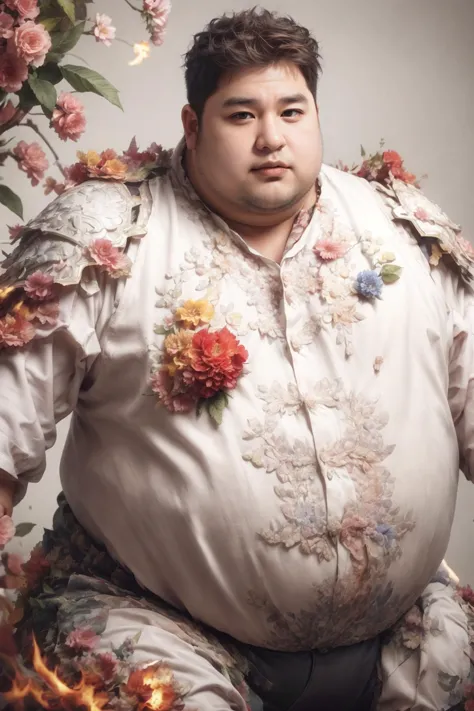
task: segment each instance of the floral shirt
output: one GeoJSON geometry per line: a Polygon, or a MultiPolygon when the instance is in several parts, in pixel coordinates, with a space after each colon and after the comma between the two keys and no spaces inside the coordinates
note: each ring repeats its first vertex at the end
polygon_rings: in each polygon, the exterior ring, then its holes
{"type": "Polygon", "coordinates": [[[387,629],[415,602],[437,569],[446,549],[454,511],[460,457],[467,476],[474,475],[473,301],[468,282],[472,260],[463,242],[461,259],[451,241],[458,238],[455,226],[414,188],[395,180],[388,189],[324,165],[320,177],[321,196],[313,213],[299,213],[280,265],[260,255],[198,200],[181,169],[182,143],[175,152],[171,170],[130,192],[123,184],[90,181],[57,198],[28,228],[1,278],[0,359],[0,467],[24,486],[43,474],[46,449],[54,443],[55,422],[74,412],[61,466],[61,482],[71,507],[83,526],[132,572],[141,585],[197,619],[244,642],[284,650],[300,650],[354,643],[387,629]],[[425,255],[418,242],[424,238],[451,257],[452,268],[425,255]]]}

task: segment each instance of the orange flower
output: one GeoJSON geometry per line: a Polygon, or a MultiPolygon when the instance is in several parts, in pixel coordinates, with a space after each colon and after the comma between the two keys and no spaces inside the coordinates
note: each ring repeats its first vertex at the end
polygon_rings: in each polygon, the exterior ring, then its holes
{"type": "Polygon", "coordinates": [[[187,300],[182,307],[179,307],[176,312],[176,321],[188,329],[194,329],[200,326],[207,325],[212,319],[214,315],[214,308],[207,300],[201,299],[203,300],[187,300]]]}
{"type": "Polygon", "coordinates": [[[86,153],[79,151],[77,154],[79,161],[85,166],[90,177],[99,177],[109,179],[124,180],[127,170],[127,166],[123,162],[119,160],[115,151],[109,149],[99,154],[95,151],[89,151],[86,153]]]}
{"type": "Polygon", "coordinates": [[[185,366],[189,364],[191,355],[193,333],[191,331],[181,330],[175,334],[171,334],[167,336],[164,342],[164,350],[169,360],[166,364],[167,371],[172,378],[178,370],[182,370],[185,366]]]}
{"type": "Polygon", "coordinates": [[[396,166],[401,168],[403,161],[400,155],[395,151],[391,150],[383,152],[383,158],[384,162],[391,166],[396,166]]]}
{"type": "Polygon", "coordinates": [[[183,375],[184,379],[193,389],[196,393],[198,398],[209,398],[224,390],[230,390],[235,388],[239,377],[242,373],[243,367],[248,358],[248,351],[226,327],[220,330],[212,332],[206,329],[196,332],[193,337],[190,370],[186,369],[183,375]]]}

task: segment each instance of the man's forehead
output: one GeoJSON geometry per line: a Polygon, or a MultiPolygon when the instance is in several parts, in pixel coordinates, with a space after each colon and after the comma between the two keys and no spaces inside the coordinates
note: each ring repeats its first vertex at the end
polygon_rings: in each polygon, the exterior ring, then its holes
{"type": "Polygon", "coordinates": [[[307,100],[309,92],[304,78],[299,68],[293,65],[278,64],[262,68],[247,68],[226,75],[222,78],[215,96],[221,105],[234,105],[244,103],[241,99],[246,99],[245,103],[261,101],[268,98],[283,102],[307,100]]]}

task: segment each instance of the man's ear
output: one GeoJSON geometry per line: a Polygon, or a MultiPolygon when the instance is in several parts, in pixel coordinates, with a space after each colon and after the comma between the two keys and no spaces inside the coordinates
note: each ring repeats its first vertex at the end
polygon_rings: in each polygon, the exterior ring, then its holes
{"type": "Polygon", "coordinates": [[[198,118],[195,112],[188,103],[182,108],[181,117],[183,126],[187,149],[192,150],[196,148],[198,138],[199,124],[198,118]]]}

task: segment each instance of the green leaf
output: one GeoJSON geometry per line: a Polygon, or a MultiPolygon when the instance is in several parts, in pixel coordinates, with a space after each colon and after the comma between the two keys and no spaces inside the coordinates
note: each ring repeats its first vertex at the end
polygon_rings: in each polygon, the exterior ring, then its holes
{"type": "Polygon", "coordinates": [[[76,91],[83,92],[93,92],[106,99],[111,103],[121,109],[122,108],[117,89],[98,73],[86,67],[71,65],[65,65],[60,67],[63,76],[76,91]]]}
{"type": "Polygon", "coordinates": [[[18,94],[19,100],[19,107],[27,111],[39,104],[39,102],[34,93],[30,87],[28,82],[24,82],[18,94]]]}
{"type": "Polygon", "coordinates": [[[154,333],[157,335],[166,335],[168,332],[169,334],[169,329],[162,325],[155,325],[154,329],[154,333]]]}
{"type": "Polygon", "coordinates": [[[0,185],[0,204],[5,206],[15,214],[23,220],[23,208],[21,199],[11,189],[4,185],[0,185]]]}
{"type": "Polygon", "coordinates": [[[16,527],[15,534],[16,537],[24,537],[30,533],[36,525],[37,524],[31,523],[21,523],[16,527]]]}
{"type": "Polygon", "coordinates": [[[382,268],[380,274],[382,279],[385,284],[391,284],[397,281],[400,277],[402,269],[401,267],[394,264],[385,264],[382,268]]]}
{"type": "Polygon", "coordinates": [[[45,29],[50,33],[55,29],[62,20],[62,18],[60,17],[49,17],[41,20],[40,24],[42,24],[45,29]]]}
{"type": "Polygon", "coordinates": [[[49,585],[47,583],[43,583],[42,586],[42,591],[47,594],[55,594],[55,592],[53,588],[49,585]]]}
{"type": "Polygon", "coordinates": [[[211,418],[218,426],[222,423],[224,410],[228,405],[228,397],[226,392],[222,391],[212,398],[206,403],[209,414],[211,418]]]}
{"type": "Polygon", "coordinates": [[[74,23],[76,18],[75,17],[75,8],[73,0],[56,0],[58,4],[62,9],[72,23],[74,23]]]}
{"type": "Polygon", "coordinates": [[[39,78],[34,74],[30,74],[28,78],[28,82],[32,90],[39,102],[41,106],[48,110],[48,112],[52,112],[56,105],[57,95],[55,87],[49,82],[39,78]]]}
{"type": "Polygon", "coordinates": [[[60,70],[56,63],[52,62],[49,62],[36,70],[36,73],[39,78],[49,82],[52,84],[58,84],[63,78],[60,70]]]}
{"type": "Polygon", "coordinates": [[[51,34],[51,38],[52,44],[50,52],[46,55],[46,62],[56,62],[75,47],[83,33],[85,26],[85,22],[81,22],[64,32],[55,32],[51,34]]]}
{"type": "Polygon", "coordinates": [[[361,152],[361,157],[364,158],[366,157],[366,152],[363,146],[361,144],[360,148],[361,152]]]}

